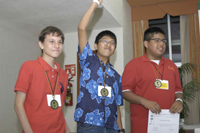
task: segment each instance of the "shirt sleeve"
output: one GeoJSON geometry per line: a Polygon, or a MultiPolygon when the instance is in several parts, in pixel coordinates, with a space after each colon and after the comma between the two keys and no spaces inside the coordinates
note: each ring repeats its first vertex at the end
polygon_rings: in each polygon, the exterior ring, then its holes
{"type": "Polygon", "coordinates": [[[90,47],[89,43],[87,43],[87,44],[84,48],[81,54],[80,53],[80,49],[78,45],[78,50],[79,60],[81,68],[83,68],[87,62],[91,62],[92,61],[94,56],[93,51],[90,47]]]}
{"type": "Polygon", "coordinates": [[[123,101],[122,88],[121,77],[120,75],[119,80],[118,87],[119,85],[118,95],[116,101],[117,99],[117,105],[122,106],[123,105],[123,101]]]}
{"type": "Polygon", "coordinates": [[[131,91],[133,92],[135,88],[136,82],[136,76],[135,72],[134,68],[135,69],[132,62],[129,62],[126,66],[122,75],[122,90],[123,92],[127,91],[131,91]]]}
{"type": "Polygon", "coordinates": [[[16,92],[17,91],[21,91],[25,93],[27,93],[28,90],[30,86],[32,78],[31,66],[30,62],[25,62],[21,67],[18,75],[18,79],[17,79],[14,91],[16,92]]]}

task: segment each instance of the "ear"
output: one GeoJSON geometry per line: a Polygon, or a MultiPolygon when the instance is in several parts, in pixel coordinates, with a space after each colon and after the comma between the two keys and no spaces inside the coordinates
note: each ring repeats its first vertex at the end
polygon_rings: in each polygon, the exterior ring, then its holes
{"type": "Polygon", "coordinates": [[[40,40],[39,43],[38,43],[40,48],[43,50],[44,47],[42,42],[40,40]]]}
{"type": "Polygon", "coordinates": [[[143,44],[146,49],[148,48],[148,41],[144,41],[143,44]]]}
{"type": "Polygon", "coordinates": [[[94,49],[97,50],[98,46],[97,47],[97,43],[94,44],[94,49]]]}

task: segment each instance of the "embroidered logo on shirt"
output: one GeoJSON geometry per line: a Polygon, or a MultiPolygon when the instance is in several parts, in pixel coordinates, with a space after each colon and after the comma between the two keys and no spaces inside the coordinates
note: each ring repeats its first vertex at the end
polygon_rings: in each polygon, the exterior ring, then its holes
{"type": "Polygon", "coordinates": [[[168,68],[174,71],[174,68],[170,66],[168,66],[168,68]]]}
{"type": "Polygon", "coordinates": [[[59,82],[61,86],[61,91],[60,89],[61,93],[62,94],[64,90],[64,87],[62,83],[60,82],[59,82]]]}

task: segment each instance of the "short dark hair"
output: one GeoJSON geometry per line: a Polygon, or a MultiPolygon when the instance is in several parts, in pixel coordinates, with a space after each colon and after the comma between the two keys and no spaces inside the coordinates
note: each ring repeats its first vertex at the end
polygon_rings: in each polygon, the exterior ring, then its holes
{"type": "Polygon", "coordinates": [[[162,33],[165,37],[165,33],[161,28],[157,27],[151,27],[147,29],[144,33],[144,41],[148,41],[153,38],[154,34],[162,33]]]}
{"type": "Polygon", "coordinates": [[[63,33],[59,28],[52,26],[48,26],[42,30],[39,36],[39,41],[41,41],[43,43],[47,34],[51,34],[52,32],[52,35],[55,35],[59,37],[60,36],[61,36],[62,42],[62,44],[64,44],[64,40],[65,38],[63,33]]]}
{"type": "Polygon", "coordinates": [[[117,40],[116,35],[112,32],[108,30],[106,30],[101,32],[96,36],[95,43],[98,44],[98,43],[101,38],[105,36],[109,36],[110,38],[114,39],[115,43],[115,49],[117,45],[117,40]]]}

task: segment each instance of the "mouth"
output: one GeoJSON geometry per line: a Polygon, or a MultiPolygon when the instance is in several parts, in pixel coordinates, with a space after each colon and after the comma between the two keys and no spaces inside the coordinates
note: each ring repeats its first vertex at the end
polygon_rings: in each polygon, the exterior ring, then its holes
{"type": "Polygon", "coordinates": [[[105,48],[105,50],[107,50],[111,51],[111,49],[109,48],[105,48]]]}
{"type": "Polygon", "coordinates": [[[163,51],[165,50],[163,49],[165,48],[161,47],[159,48],[158,49],[158,50],[163,51]]]}
{"type": "Polygon", "coordinates": [[[58,53],[61,51],[59,50],[52,50],[53,52],[58,53]]]}

